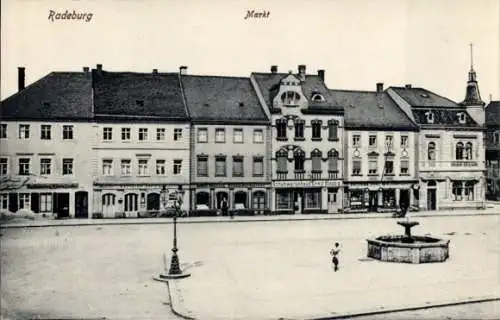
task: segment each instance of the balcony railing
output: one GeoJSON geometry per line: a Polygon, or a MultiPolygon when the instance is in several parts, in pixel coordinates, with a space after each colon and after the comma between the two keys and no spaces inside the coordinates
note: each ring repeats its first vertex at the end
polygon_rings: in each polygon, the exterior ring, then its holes
{"type": "Polygon", "coordinates": [[[287,178],[288,172],[286,171],[280,171],[282,172],[277,172],[277,180],[286,180],[287,178]]]}
{"type": "Polygon", "coordinates": [[[471,167],[479,165],[477,161],[463,160],[458,160],[454,161],[451,161],[451,165],[454,167],[471,167]]]}
{"type": "Polygon", "coordinates": [[[460,160],[444,161],[429,160],[425,161],[420,161],[419,165],[421,166],[419,167],[439,168],[450,167],[458,168],[463,167],[475,167],[479,166],[479,162],[478,161],[470,160],[460,160]]]}
{"type": "Polygon", "coordinates": [[[306,178],[305,171],[295,171],[294,174],[294,178],[297,180],[304,180],[306,178]]]}
{"type": "Polygon", "coordinates": [[[328,178],[331,179],[338,179],[339,175],[338,171],[329,171],[328,174],[328,178]]]}
{"type": "Polygon", "coordinates": [[[311,174],[311,179],[317,180],[322,178],[322,172],[320,171],[312,171],[311,174]]]}

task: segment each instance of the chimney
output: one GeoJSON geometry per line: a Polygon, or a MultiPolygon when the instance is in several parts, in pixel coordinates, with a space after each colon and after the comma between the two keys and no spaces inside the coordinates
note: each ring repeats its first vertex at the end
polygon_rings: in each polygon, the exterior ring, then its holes
{"type": "Polygon", "coordinates": [[[86,73],[90,72],[89,71],[89,67],[85,66],[83,68],[83,72],[86,73]]]}
{"type": "Polygon", "coordinates": [[[324,83],[325,77],[325,70],[321,69],[317,71],[319,79],[320,78],[324,83]]]}
{"type": "Polygon", "coordinates": [[[276,65],[272,65],[270,69],[271,73],[275,74],[276,73],[278,72],[278,66],[276,65]]]}
{"type": "Polygon", "coordinates": [[[412,87],[412,85],[410,84],[406,84],[405,87],[407,89],[411,89],[412,87]]]}
{"type": "Polygon", "coordinates": [[[158,74],[158,69],[153,69],[152,72],[152,74],[158,74]]]}
{"type": "Polygon", "coordinates": [[[98,71],[102,71],[102,64],[98,64],[97,63],[96,68],[98,71]]]}
{"type": "Polygon", "coordinates": [[[305,80],[306,69],[306,65],[299,65],[298,68],[299,77],[301,80],[305,80]]]}
{"type": "Polygon", "coordinates": [[[25,87],[25,68],[23,67],[18,67],[18,91],[20,91],[24,89],[25,87]]]}
{"type": "Polygon", "coordinates": [[[180,66],[179,71],[181,75],[186,75],[187,73],[187,68],[189,67],[185,66],[180,66]]]}
{"type": "Polygon", "coordinates": [[[384,89],[383,88],[383,83],[380,82],[376,84],[376,89],[377,93],[382,93],[384,89]]]}

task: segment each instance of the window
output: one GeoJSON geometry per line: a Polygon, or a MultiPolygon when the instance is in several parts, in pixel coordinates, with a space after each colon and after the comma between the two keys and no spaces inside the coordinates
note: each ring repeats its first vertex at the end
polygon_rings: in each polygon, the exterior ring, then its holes
{"type": "Polygon", "coordinates": [[[474,200],[474,181],[468,181],[464,182],[464,200],[470,201],[474,200]]]}
{"type": "Polygon", "coordinates": [[[276,120],[277,138],[280,139],[287,139],[287,121],[284,119],[279,119],[277,120],[276,120]]]}
{"type": "Polygon", "coordinates": [[[29,139],[30,137],[30,125],[26,124],[20,124],[19,127],[19,139],[29,139]]]}
{"type": "Polygon", "coordinates": [[[456,145],[456,160],[460,160],[464,159],[464,144],[462,142],[458,142],[456,145]]]}
{"type": "Polygon", "coordinates": [[[321,204],[321,192],[314,190],[310,190],[306,189],[305,198],[305,207],[309,209],[320,208],[321,204]]]}
{"type": "Polygon", "coordinates": [[[328,168],[329,172],[337,172],[339,171],[338,166],[338,152],[335,150],[333,149],[328,152],[328,168]]]}
{"type": "Polygon", "coordinates": [[[243,130],[241,129],[234,129],[233,132],[233,142],[236,143],[243,143],[243,130]]]}
{"type": "Polygon", "coordinates": [[[20,210],[24,209],[25,210],[30,210],[31,206],[30,205],[30,194],[28,193],[20,193],[19,196],[19,204],[18,209],[20,210]]]}
{"type": "Polygon", "coordinates": [[[282,99],[283,104],[288,105],[294,105],[298,104],[300,100],[300,96],[297,92],[293,91],[286,91],[288,92],[284,92],[281,96],[281,101],[282,99]]]}
{"type": "Polygon", "coordinates": [[[20,158],[19,161],[19,175],[29,175],[30,173],[30,159],[28,158],[20,158]]]}
{"type": "Polygon", "coordinates": [[[131,138],[131,128],[121,128],[121,140],[124,141],[129,141],[131,138]]]}
{"type": "Polygon", "coordinates": [[[401,138],[400,145],[402,149],[403,147],[403,149],[408,147],[408,136],[402,135],[401,138]]]}
{"type": "Polygon", "coordinates": [[[361,174],[361,160],[353,160],[352,175],[355,176],[360,176],[361,174]]]}
{"type": "Polygon", "coordinates": [[[181,174],[182,164],[182,160],[178,159],[175,159],[173,163],[173,174],[176,175],[181,174]]]}
{"type": "Polygon", "coordinates": [[[197,142],[202,143],[204,143],[208,142],[208,129],[206,128],[199,128],[197,132],[197,142]]]}
{"type": "Polygon", "coordinates": [[[215,166],[215,176],[226,176],[226,158],[224,157],[216,157],[215,166]]]}
{"type": "Polygon", "coordinates": [[[202,177],[207,177],[208,175],[208,157],[206,156],[198,156],[197,161],[197,176],[202,177]]]}
{"type": "Polygon", "coordinates": [[[353,135],[352,138],[353,138],[352,143],[354,147],[359,147],[361,146],[360,142],[361,138],[360,135],[353,135]]]}
{"type": "Polygon", "coordinates": [[[456,201],[460,201],[464,200],[466,201],[470,201],[474,200],[474,181],[453,181],[452,184],[452,188],[453,200],[456,201]]]}
{"type": "Polygon", "coordinates": [[[279,173],[283,173],[287,172],[288,156],[287,151],[283,150],[279,150],[276,155],[277,168],[277,172],[279,173]]]}
{"type": "Polygon", "coordinates": [[[409,173],[409,161],[407,160],[401,160],[400,163],[400,174],[403,175],[408,175],[409,173]]]}
{"type": "Polygon", "coordinates": [[[368,167],[369,171],[368,174],[371,175],[376,175],[378,170],[378,162],[376,158],[370,158],[368,162],[368,167]]]}
{"type": "Polygon", "coordinates": [[[393,175],[394,173],[394,161],[392,160],[386,160],[384,165],[385,169],[384,174],[389,175],[393,175]]]}
{"type": "Polygon", "coordinates": [[[141,176],[149,176],[148,159],[139,159],[138,162],[138,175],[141,176]]]}
{"type": "Polygon", "coordinates": [[[295,139],[304,139],[304,121],[302,120],[296,120],[294,124],[295,130],[295,139]]]}
{"type": "Polygon", "coordinates": [[[467,142],[465,146],[465,153],[464,158],[467,160],[472,160],[472,152],[473,148],[472,142],[467,142]]]}
{"type": "Polygon", "coordinates": [[[157,128],[156,133],[156,139],[157,141],[161,141],[165,140],[166,131],[165,128],[157,128]]]}
{"type": "Polygon", "coordinates": [[[166,161],[162,159],[157,159],[156,162],[156,174],[159,175],[165,175],[166,173],[166,161]]]}
{"type": "Polygon", "coordinates": [[[224,143],[225,141],[225,129],[223,128],[216,128],[215,133],[215,142],[220,143],[224,143]]]}
{"type": "Polygon", "coordinates": [[[44,140],[50,140],[51,138],[51,125],[41,125],[41,139],[44,140]]]}
{"type": "Polygon", "coordinates": [[[138,140],[140,141],[144,141],[148,140],[148,129],[146,128],[139,128],[138,135],[138,140]]]}
{"type": "Polygon", "coordinates": [[[8,158],[0,158],[0,175],[7,175],[8,173],[8,158]]]}
{"type": "Polygon", "coordinates": [[[0,125],[0,138],[2,139],[6,139],[7,137],[7,124],[4,123],[0,125]]]}
{"type": "Polygon", "coordinates": [[[373,148],[376,147],[377,143],[377,136],[375,135],[370,135],[369,138],[369,147],[373,148]]]}
{"type": "Polygon", "coordinates": [[[338,138],[338,121],[334,120],[329,120],[328,123],[328,139],[331,140],[337,140],[338,138]]]}
{"type": "Polygon", "coordinates": [[[72,175],[73,173],[73,159],[69,158],[63,158],[63,175],[72,175]]]}
{"type": "Polygon", "coordinates": [[[130,212],[137,211],[138,207],[138,195],[136,194],[131,194],[133,193],[129,194],[126,194],[124,198],[124,211],[126,212],[130,212]]]}
{"type": "Polygon", "coordinates": [[[287,190],[277,190],[276,193],[276,207],[278,210],[281,209],[292,209],[293,207],[293,197],[291,192],[287,190]]]}
{"type": "Polygon", "coordinates": [[[263,158],[261,157],[254,157],[253,160],[253,176],[262,176],[264,175],[263,158]]]}
{"type": "Polygon", "coordinates": [[[174,141],[178,141],[178,140],[182,139],[182,130],[181,128],[178,128],[174,129],[174,141]]]}
{"type": "Polygon", "coordinates": [[[319,93],[315,93],[315,95],[314,93],[311,99],[313,101],[325,101],[324,97],[320,94],[319,93]]]}
{"type": "Polygon", "coordinates": [[[385,145],[387,149],[388,150],[392,150],[393,146],[393,137],[392,135],[388,135],[386,136],[385,137],[385,145]]]}
{"type": "Polygon", "coordinates": [[[294,170],[297,171],[304,171],[305,153],[301,150],[296,150],[294,153],[294,170]]]}
{"type": "Polygon", "coordinates": [[[322,170],[322,152],[317,149],[316,149],[311,152],[312,171],[313,172],[321,172],[322,170]]]}
{"type": "Polygon", "coordinates": [[[51,159],[49,158],[44,158],[40,159],[40,174],[43,175],[50,175],[51,173],[51,159]]]}
{"type": "Polygon", "coordinates": [[[52,212],[52,194],[50,193],[41,193],[40,196],[40,212],[44,213],[45,212],[52,212]]]}
{"type": "Polygon", "coordinates": [[[263,134],[263,130],[261,129],[254,129],[253,132],[253,142],[256,143],[263,143],[264,141],[263,134]]]}
{"type": "Polygon", "coordinates": [[[112,128],[110,127],[107,127],[103,128],[103,140],[108,140],[106,141],[112,140],[112,128]]]}
{"type": "Polygon", "coordinates": [[[73,125],[63,125],[63,140],[72,140],[74,138],[73,135],[73,125]]]}
{"type": "Polygon", "coordinates": [[[0,211],[8,210],[8,194],[0,194],[0,211]]]}
{"type": "Polygon", "coordinates": [[[312,139],[321,139],[321,130],[322,122],[319,120],[314,120],[311,122],[312,126],[312,139]]]}
{"type": "Polygon", "coordinates": [[[432,161],[436,160],[436,146],[435,142],[429,142],[428,145],[428,160],[430,160],[432,161]]]}
{"type": "Polygon", "coordinates": [[[461,112],[459,112],[458,114],[457,112],[457,117],[460,124],[465,124],[466,122],[466,118],[465,113],[461,112]]]}
{"type": "Polygon", "coordinates": [[[243,177],[244,175],[244,158],[240,156],[237,156],[233,157],[233,176],[236,177],[243,177]]]}
{"type": "Polygon", "coordinates": [[[103,159],[102,165],[103,171],[103,175],[107,176],[111,176],[113,173],[113,160],[109,159],[105,159],[104,161],[103,159]]]}
{"type": "Polygon", "coordinates": [[[131,174],[131,160],[129,159],[122,159],[121,162],[121,175],[124,176],[130,176],[131,174]]]}
{"type": "Polygon", "coordinates": [[[434,123],[434,114],[431,112],[429,111],[425,113],[426,119],[427,119],[427,123],[434,123]]]}

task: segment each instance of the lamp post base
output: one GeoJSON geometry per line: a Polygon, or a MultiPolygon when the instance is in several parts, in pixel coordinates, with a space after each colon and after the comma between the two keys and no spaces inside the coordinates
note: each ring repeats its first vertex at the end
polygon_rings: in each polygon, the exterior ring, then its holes
{"type": "Polygon", "coordinates": [[[189,277],[191,274],[189,273],[173,274],[161,273],[163,274],[159,274],[159,276],[152,278],[157,281],[166,282],[169,280],[173,280],[185,278],[189,277]]]}

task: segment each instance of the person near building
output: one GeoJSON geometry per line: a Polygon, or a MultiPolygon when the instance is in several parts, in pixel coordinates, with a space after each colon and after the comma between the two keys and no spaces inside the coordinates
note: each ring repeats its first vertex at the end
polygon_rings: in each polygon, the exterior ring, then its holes
{"type": "Polygon", "coordinates": [[[332,261],[334,268],[334,272],[338,271],[339,267],[338,268],[339,262],[338,256],[340,252],[340,246],[338,242],[336,242],[330,252],[330,254],[332,257],[332,261]]]}

